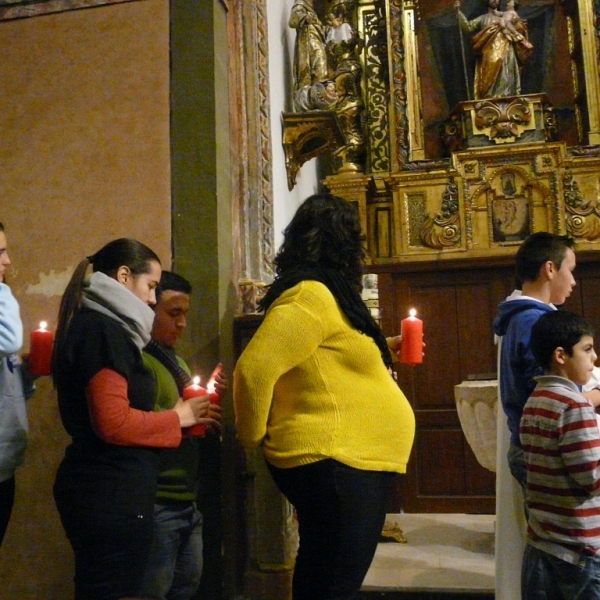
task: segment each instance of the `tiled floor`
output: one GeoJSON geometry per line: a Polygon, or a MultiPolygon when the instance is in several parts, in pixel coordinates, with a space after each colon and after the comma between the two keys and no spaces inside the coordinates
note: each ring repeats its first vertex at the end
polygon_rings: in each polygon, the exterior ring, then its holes
{"type": "Polygon", "coordinates": [[[408,541],[404,544],[394,542],[380,543],[374,560],[363,584],[363,595],[365,599],[370,598],[425,600],[458,599],[463,598],[474,600],[493,598],[495,577],[494,540],[495,515],[429,514],[400,514],[388,516],[388,520],[396,523],[400,526],[408,541]]]}

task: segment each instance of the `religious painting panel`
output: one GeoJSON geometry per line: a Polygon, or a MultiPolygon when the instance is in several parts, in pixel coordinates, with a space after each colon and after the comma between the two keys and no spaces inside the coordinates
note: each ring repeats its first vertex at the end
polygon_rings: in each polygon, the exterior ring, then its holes
{"type": "Polygon", "coordinates": [[[457,167],[464,177],[461,181],[464,193],[465,220],[468,234],[466,243],[469,249],[499,253],[521,243],[527,236],[536,231],[551,231],[557,233],[566,233],[564,220],[559,201],[562,191],[562,185],[558,171],[565,158],[563,144],[545,144],[543,149],[524,146],[512,148],[510,154],[499,149],[456,154],[457,167]]]}

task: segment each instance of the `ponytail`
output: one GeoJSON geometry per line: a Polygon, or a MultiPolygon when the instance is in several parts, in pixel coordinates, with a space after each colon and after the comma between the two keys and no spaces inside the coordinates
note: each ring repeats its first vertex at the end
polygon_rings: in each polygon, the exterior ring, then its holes
{"type": "Polygon", "coordinates": [[[63,357],[66,350],[66,341],[72,319],[80,309],[83,290],[83,285],[88,268],[92,264],[94,273],[98,271],[114,279],[120,266],[126,266],[130,269],[134,277],[144,273],[150,272],[152,260],[160,264],[158,256],[149,248],[140,242],[130,238],[119,238],[108,243],[97,252],[81,261],[75,270],[63,295],[60,306],[52,360],[52,372],[55,388],[57,380],[61,376],[59,367],[60,363],[59,358],[63,357]]]}
{"type": "Polygon", "coordinates": [[[72,318],[79,309],[81,301],[84,280],[90,263],[90,259],[86,258],[79,263],[69,282],[61,300],[58,317],[58,321],[53,350],[52,363],[52,371],[55,388],[56,386],[56,377],[58,369],[58,357],[64,352],[64,345],[72,318]]]}

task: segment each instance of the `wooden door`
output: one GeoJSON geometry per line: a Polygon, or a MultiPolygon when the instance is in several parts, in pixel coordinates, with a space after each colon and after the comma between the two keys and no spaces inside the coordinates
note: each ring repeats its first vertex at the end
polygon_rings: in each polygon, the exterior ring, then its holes
{"type": "Polygon", "coordinates": [[[398,383],[412,404],[416,416],[417,432],[405,482],[396,510],[402,509],[408,512],[443,512],[493,513],[495,509],[495,474],[479,465],[462,431],[455,405],[454,387],[472,375],[490,374],[494,379],[496,370],[496,354],[492,326],[498,305],[513,289],[513,268],[462,269],[444,271],[379,274],[380,304],[383,315],[382,325],[387,334],[399,333],[399,323],[413,306],[424,322],[426,348],[424,364],[413,367],[401,365],[398,372],[398,383]]]}
{"type": "MultiPolygon", "coordinates": [[[[401,319],[406,317],[410,308],[416,308],[424,322],[426,349],[424,363],[415,367],[399,366],[398,383],[412,404],[416,416],[417,432],[407,474],[389,508],[390,512],[458,512],[491,514],[495,512],[495,474],[480,466],[470,448],[462,431],[455,406],[454,387],[472,375],[496,372],[496,348],[494,344],[492,325],[499,304],[514,288],[514,258],[461,264],[457,261],[434,265],[393,265],[387,273],[379,266],[379,291],[383,330],[388,336],[399,333],[401,319]]],[[[597,332],[596,345],[600,347],[600,266],[596,252],[577,253],[578,264],[575,274],[577,285],[564,307],[586,317],[597,332]]]]}

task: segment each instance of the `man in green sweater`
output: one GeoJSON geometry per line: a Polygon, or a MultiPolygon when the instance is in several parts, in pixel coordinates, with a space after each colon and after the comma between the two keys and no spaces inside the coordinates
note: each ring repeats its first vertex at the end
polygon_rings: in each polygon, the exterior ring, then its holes
{"type": "MultiPolygon", "coordinates": [[[[143,596],[164,600],[186,600],[192,597],[198,588],[202,572],[202,516],[196,507],[197,491],[197,475],[200,459],[198,437],[183,437],[180,447],[161,451],[157,494],[154,517],[154,542],[143,586],[143,596]]],[[[144,350],[143,355],[145,366],[154,374],[157,384],[156,411],[169,410],[183,394],[183,389],[191,383],[189,366],[175,353],[174,346],[186,327],[186,316],[190,307],[191,284],[181,276],[168,271],[163,271],[156,292],[155,319],[152,332],[152,340],[144,350]]],[[[223,393],[227,388],[227,382],[220,364],[213,374],[217,391],[223,393]]],[[[221,414],[219,405],[211,405],[210,416],[220,422],[221,414]]]]}

